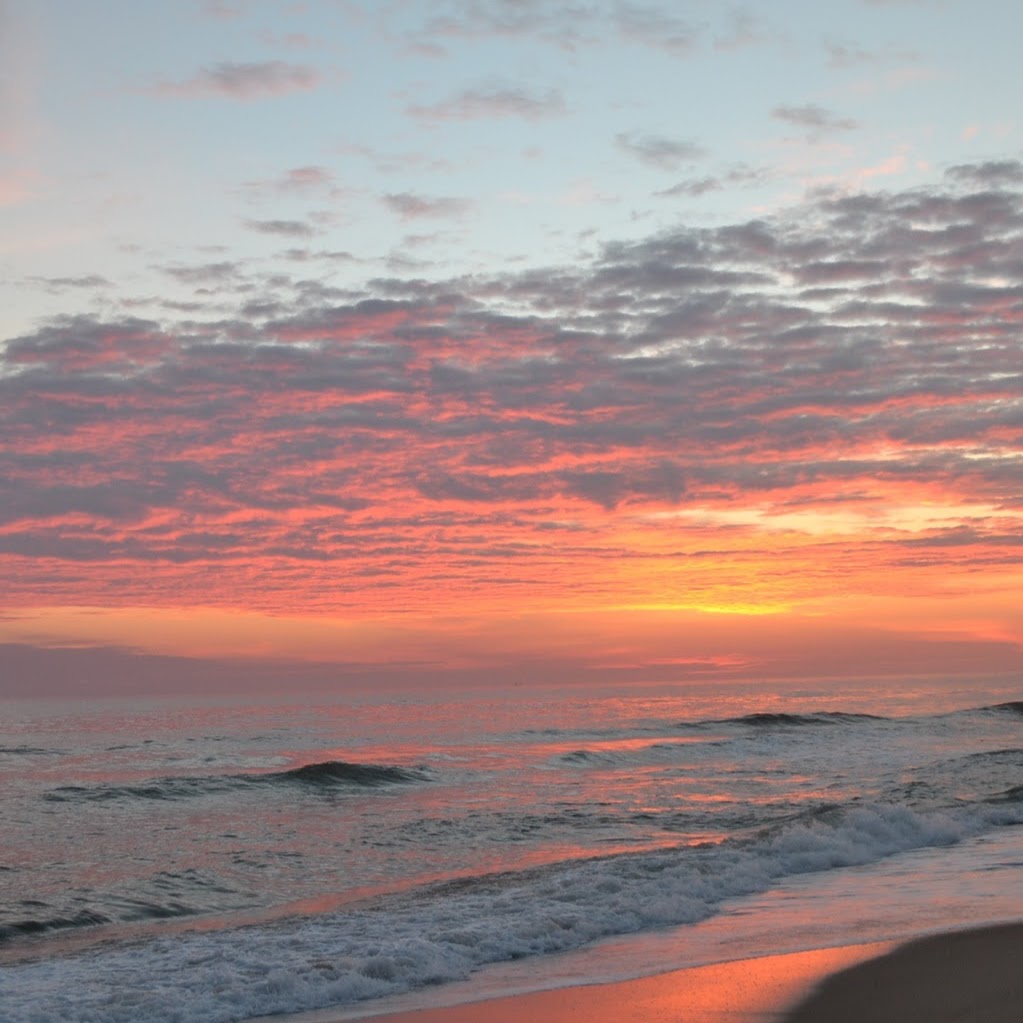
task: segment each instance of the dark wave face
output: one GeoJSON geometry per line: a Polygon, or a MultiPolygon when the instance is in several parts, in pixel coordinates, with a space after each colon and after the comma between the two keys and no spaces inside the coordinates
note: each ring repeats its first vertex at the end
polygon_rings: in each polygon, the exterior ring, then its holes
{"type": "MultiPolygon", "coordinates": [[[[799,713],[773,712],[756,712],[733,717],[704,720],[678,721],[675,727],[687,730],[694,729],[701,730],[714,727],[741,726],[756,728],[773,728],[852,724],[874,722],[892,722],[896,724],[921,719],[905,718],[890,718],[874,714],[842,711],[818,711],[799,713]]],[[[1023,716],[1023,701],[1009,701],[1000,703],[955,711],[937,716],[948,718],[966,717],[979,713],[993,713],[1017,716],[1023,716]]]]}
{"type": "Polygon", "coordinates": [[[46,793],[43,798],[52,802],[87,801],[102,801],[128,799],[172,800],[254,788],[270,788],[284,785],[336,790],[369,788],[426,781],[429,775],[420,770],[395,766],[351,763],[343,761],[328,761],[306,765],[281,772],[262,774],[165,777],[134,785],[59,786],[46,793]]]}
{"type": "Polygon", "coordinates": [[[1018,715],[1023,717],[1023,701],[1012,701],[997,704],[983,709],[1018,715]]]}
{"type": "Polygon", "coordinates": [[[1023,802],[1023,785],[1015,786],[1008,789],[998,797],[993,797],[991,801],[1000,801],[1012,803],[1023,802]]]}
{"type": "Polygon", "coordinates": [[[0,907],[0,946],[17,939],[59,931],[69,931],[111,924],[138,923],[186,918],[219,911],[228,912],[259,904],[255,893],[233,887],[223,878],[209,872],[188,868],[178,871],[160,871],[129,886],[123,884],[104,889],[94,887],[50,893],[47,898],[25,898],[0,907]]]}
{"type": "Polygon", "coordinates": [[[758,712],[735,717],[697,721],[679,721],[675,727],[682,729],[704,729],[728,726],[741,726],[755,728],[772,728],[818,726],[829,726],[890,720],[880,716],[863,713],[832,711],[820,711],[808,713],[758,712]]]}
{"type": "MultiPolygon", "coordinates": [[[[39,934],[49,931],[94,926],[112,922],[109,916],[90,910],[82,910],[74,914],[49,916],[41,919],[28,917],[0,923],[0,944],[18,937],[39,934]]],[[[43,905],[36,900],[35,905],[43,905]]]]}
{"type": "Polygon", "coordinates": [[[16,746],[10,747],[4,746],[0,748],[0,755],[36,756],[53,755],[60,755],[64,751],[51,749],[28,746],[16,746]]]}
{"type": "Polygon", "coordinates": [[[793,726],[835,725],[882,719],[874,715],[844,712],[817,712],[808,714],[774,713],[755,713],[728,720],[720,723],[735,723],[758,727],[793,726]]]}
{"type": "Polygon", "coordinates": [[[426,774],[421,770],[391,766],[352,763],[343,761],[327,761],[307,765],[261,777],[260,781],[285,782],[322,786],[342,786],[347,785],[367,787],[415,782],[428,780],[426,774]]]}

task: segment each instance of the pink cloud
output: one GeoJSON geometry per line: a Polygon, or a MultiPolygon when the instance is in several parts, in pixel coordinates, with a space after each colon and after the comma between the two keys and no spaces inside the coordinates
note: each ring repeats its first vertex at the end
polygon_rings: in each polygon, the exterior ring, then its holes
{"type": "Polygon", "coordinates": [[[466,212],[471,204],[465,199],[450,197],[428,197],[408,192],[404,193],[388,194],[383,197],[384,204],[393,212],[397,213],[404,220],[412,220],[427,217],[442,217],[459,216],[466,212]]]}
{"type": "MultiPolygon", "coordinates": [[[[651,602],[786,599],[818,591],[870,595],[927,585],[925,575],[975,591],[982,578],[1015,593],[1023,559],[1018,460],[1021,387],[1017,338],[1023,307],[1017,263],[1023,220],[1023,165],[1002,161],[953,169],[946,184],[908,191],[820,196],[782,216],[715,227],[685,227],[603,247],[592,262],[430,283],[419,277],[380,278],[358,294],[309,290],[312,267],[265,292],[241,261],[164,267],[168,276],[234,304],[214,321],[67,318],[0,346],[0,403],[11,442],[0,454],[0,562],[12,602],[172,604],[193,591],[212,605],[332,611],[466,607],[468,602],[651,602]]],[[[403,193],[390,198],[396,211],[426,216],[436,200],[403,193]]],[[[50,281],[87,289],[100,281],[75,277],[50,281]]]]}

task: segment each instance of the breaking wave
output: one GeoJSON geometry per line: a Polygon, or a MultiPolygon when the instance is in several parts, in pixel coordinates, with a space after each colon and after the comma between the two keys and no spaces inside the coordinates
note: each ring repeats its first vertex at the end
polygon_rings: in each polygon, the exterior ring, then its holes
{"type": "Polygon", "coordinates": [[[116,946],[89,955],[22,964],[0,972],[0,987],[10,1020],[40,1023],[134,1023],[139,1019],[160,1023],[187,1018],[223,1023],[266,1014],[303,1011],[356,1002],[464,978],[489,963],[574,949],[602,938],[699,921],[715,914],[724,900],[765,891],[785,877],[871,863],[909,849],[947,846],[999,826],[1023,823],[1023,805],[1003,797],[923,812],[891,802],[822,804],[747,837],[688,847],[576,860],[528,870],[467,878],[395,895],[314,918],[293,918],[276,924],[182,934],[139,945],[116,946]],[[53,992],[49,1005],[41,1012],[37,995],[42,989],[53,992]]]}

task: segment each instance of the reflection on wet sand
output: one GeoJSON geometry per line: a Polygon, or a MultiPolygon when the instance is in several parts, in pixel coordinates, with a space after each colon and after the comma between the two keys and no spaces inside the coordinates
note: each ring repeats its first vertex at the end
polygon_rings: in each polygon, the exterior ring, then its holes
{"type": "Polygon", "coordinates": [[[371,1010],[361,1017],[353,1010],[344,1014],[329,1010],[279,1018],[282,1023],[325,1023],[369,1017],[376,1023],[521,1023],[525,1020],[537,1023],[745,1023],[765,1023],[774,1019],[821,978],[890,950],[891,942],[818,950],[711,965],[617,983],[570,987],[455,1006],[414,1010],[371,1016],[371,1010]]]}

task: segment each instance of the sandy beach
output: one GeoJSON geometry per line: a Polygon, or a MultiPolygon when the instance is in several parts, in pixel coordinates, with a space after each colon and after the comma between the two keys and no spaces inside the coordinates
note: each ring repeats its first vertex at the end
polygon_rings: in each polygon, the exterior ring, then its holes
{"type": "Polygon", "coordinates": [[[900,946],[886,955],[850,967],[826,979],[807,999],[783,1017],[785,1023],[893,1023],[921,1020],[930,1023],[1019,1023],[1023,1018],[1023,924],[1019,923],[925,937],[900,946]]]}
{"type": "Polygon", "coordinates": [[[377,1014],[325,1010],[278,1018],[283,1023],[338,1023],[361,1018],[383,1023],[517,1023],[527,1019],[541,1023],[744,1023],[1018,1023],[1023,1019],[1023,922],[926,936],[903,944],[884,942],[771,956],[681,970],[631,981],[570,987],[450,1006],[377,1014]]]}

